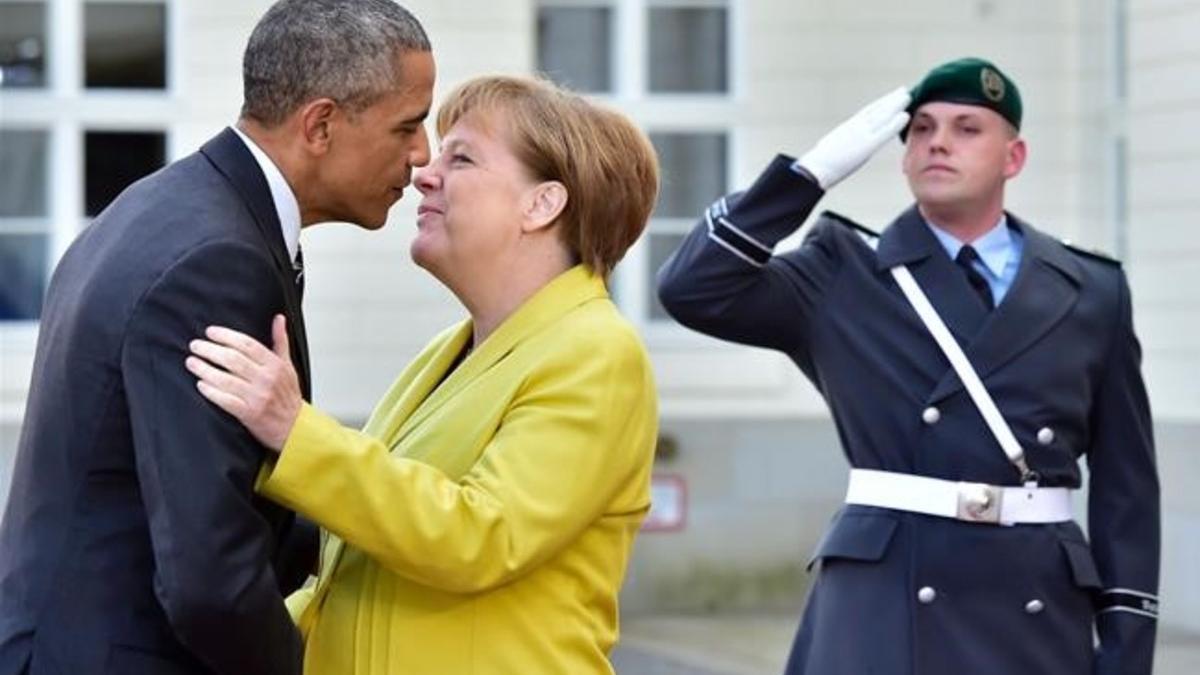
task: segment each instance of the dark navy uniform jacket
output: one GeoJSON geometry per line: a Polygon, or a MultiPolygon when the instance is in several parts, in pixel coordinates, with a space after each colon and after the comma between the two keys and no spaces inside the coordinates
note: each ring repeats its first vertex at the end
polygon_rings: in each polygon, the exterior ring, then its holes
{"type": "Polygon", "coordinates": [[[184,364],[189,342],[211,324],[229,325],[267,342],[273,313],[286,313],[293,353],[307,398],[308,369],[299,294],[267,182],[250,152],[232,130],[226,130],[196,153],[131,186],[76,239],[56,269],[47,296],[9,501],[0,530],[0,675],[133,673],[263,675],[300,673],[302,644],[281,597],[301,584],[315,563],[316,533],[287,510],[254,496],[254,482],[265,452],[238,421],[201,398],[184,364]]]}
{"type": "Polygon", "coordinates": [[[827,213],[816,220],[800,248],[774,256],[772,247],[804,222],[823,194],[781,155],[747,191],[718,200],[659,273],[659,294],[666,309],[681,323],[707,335],[786,352],[818,389],[830,408],[845,455],[854,467],[1016,487],[1021,481],[949,364],[887,270],[906,264],[973,364],[1046,487],[1081,487],[1078,459],[1085,456],[1089,470],[1088,538],[1074,522],[1039,525],[989,525],[859,505],[840,509],[813,556],[820,567],[788,665],[788,673],[819,675],[1013,675],[1021,673],[1064,675],[1150,675],[1156,626],[1159,558],[1159,492],[1148,406],[1125,276],[1116,263],[1070,249],[1009,214],[1026,241],[1017,276],[1001,304],[989,313],[914,207],[885,229],[874,250],[847,220],[827,213]]]}

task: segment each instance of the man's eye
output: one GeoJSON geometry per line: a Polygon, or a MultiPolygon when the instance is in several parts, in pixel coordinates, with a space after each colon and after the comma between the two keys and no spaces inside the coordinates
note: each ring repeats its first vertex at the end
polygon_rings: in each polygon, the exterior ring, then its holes
{"type": "Polygon", "coordinates": [[[469,164],[473,162],[470,157],[460,153],[456,153],[451,155],[451,161],[454,163],[465,163],[469,164]]]}

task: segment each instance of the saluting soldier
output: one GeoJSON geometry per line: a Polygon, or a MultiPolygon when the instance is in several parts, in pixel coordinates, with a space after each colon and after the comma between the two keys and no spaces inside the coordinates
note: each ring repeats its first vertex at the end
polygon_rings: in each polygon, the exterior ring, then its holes
{"type": "Polygon", "coordinates": [[[1158,612],[1159,494],[1150,419],[1126,278],[1118,262],[1064,245],[1004,209],[1005,185],[1023,170],[1027,145],[1020,135],[1022,102],[1015,84],[990,62],[969,57],[936,67],[912,91],[902,88],[882,97],[837,127],[798,160],[780,155],[747,191],[719,198],[660,272],[659,295],[668,312],[684,325],[719,338],[785,352],[823,394],[851,468],[846,500],[813,555],[819,569],[788,664],[788,673],[823,675],[1150,674],[1158,612]],[[903,169],[916,202],[877,236],[835,213],[822,213],[797,249],[775,254],[774,246],[804,222],[824,194],[897,134],[905,144],[903,169]],[[1081,487],[1080,457],[1089,467],[1088,535],[1072,520],[1070,492],[1081,487]]]}

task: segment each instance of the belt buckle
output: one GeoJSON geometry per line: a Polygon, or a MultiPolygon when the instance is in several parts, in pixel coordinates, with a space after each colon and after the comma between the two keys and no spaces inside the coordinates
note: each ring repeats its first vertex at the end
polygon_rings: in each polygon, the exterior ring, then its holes
{"type": "Polygon", "coordinates": [[[979,483],[959,483],[957,502],[957,519],[969,522],[999,524],[1003,492],[1000,487],[979,483]]]}

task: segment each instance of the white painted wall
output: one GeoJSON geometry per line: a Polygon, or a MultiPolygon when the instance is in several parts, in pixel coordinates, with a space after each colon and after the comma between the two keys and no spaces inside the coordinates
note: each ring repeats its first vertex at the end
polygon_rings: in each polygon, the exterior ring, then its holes
{"type": "Polygon", "coordinates": [[[1200,202],[1200,66],[1200,2],[1193,0],[1140,0],[1130,5],[1130,97],[1128,116],[1130,134],[1131,216],[1129,268],[1134,292],[1135,314],[1145,350],[1145,367],[1155,413],[1161,417],[1200,422],[1200,284],[1200,202]]]}

